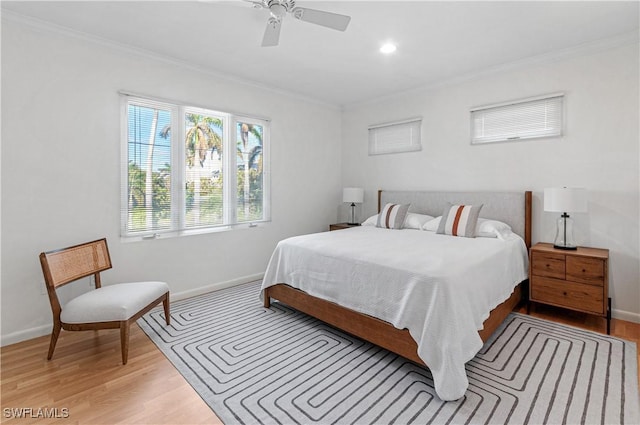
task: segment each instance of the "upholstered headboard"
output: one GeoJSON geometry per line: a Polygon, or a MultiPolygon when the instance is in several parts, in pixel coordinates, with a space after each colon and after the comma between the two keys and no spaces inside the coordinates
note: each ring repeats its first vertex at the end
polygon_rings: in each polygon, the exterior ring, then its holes
{"type": "Polygon", "coordinates": [[[513,231],[524,239],[527,247],[531,247],[531,210],[532,192],[456,192],[434,191],[412,191],[378,190],[378,212],[387,203],[411,204],[409,211],[419,213],[431,215],[436,217],[441,215],[447,203],[473,205],[484,204],[480,213],[480,217],[498,220],[510,225],[513,231]]]}

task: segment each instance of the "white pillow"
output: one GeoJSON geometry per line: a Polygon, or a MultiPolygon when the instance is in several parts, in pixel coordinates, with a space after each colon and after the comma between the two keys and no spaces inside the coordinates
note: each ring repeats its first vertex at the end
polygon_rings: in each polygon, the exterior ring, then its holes
{"type": "Polygon", "coordinates": [[[423,225],[429,221],[435,219],[432,216],[423,214],[412,213],[408,213],[406,218],[404,224],[403,228],[412,229],[422,230],[423,225]]]}
{"type": "Polygon", "coordinates": [[[492,220],[479,218],[476,229],[476,237],[486,237],[503,239],[507,239],[512,233],[511,227],[507,224],[496,220],[492,220]]]}
{"type": "Polygon", "coordinates": [[[438,228],[441,220],[441,216],[439,216],[427,222],[422,226],[422,230],[435,232],[438,228]]]}
{"type": "MultiPolygon", "coordinates": [[[[479,218],[476,229],[476,237],[482,237],[506,239],[512,234],[512,228],[507,224],[496,220],[492,220],[481,218],[479,218]]],[[[422,226],[422,230],[436,232],[440,224],[441,216],[427,222],[422,226]]]]}
{"type": "MultiPolygon", "coordinates": [[[[429,215],[413,213],[408,213],[404,223],[403,228],[421,230],[426,222],[430,221],[435,218],[429,215]]],[[[377,214],[370,217],[361,224],[363,226],[374,226],[377,224],[378,214],[377,214]]]]}
{"type": "Polygon", "coordinates": [[[363,226],[376,226],[378,217],[378,214],[376,214],[370,217],[361,224],[363,226]]]}

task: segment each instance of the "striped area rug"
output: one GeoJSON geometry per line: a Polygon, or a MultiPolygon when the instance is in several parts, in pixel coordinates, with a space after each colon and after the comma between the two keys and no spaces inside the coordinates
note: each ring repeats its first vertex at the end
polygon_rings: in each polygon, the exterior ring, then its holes
{"type": "Polygon", "coordinates": [[[454,402],[442,402],[435,394],[431,375],[428,370],[385,350],[343,333],[312,318],[278,303],[273,303],[271,309],[263,308],[259,299],[259,281],[172,303],[172,326],[165,326],[162,308],[155,309],[139,320],[139,324],[225,424],[244,423],[296,423],[385,424],[390,423],[443,424],[447,423],[580,424],[639,424],[636,347],[633,343],[515,313],[511,314],[474,359],[467,364],[470,386],[464,398],[454,402]]]}

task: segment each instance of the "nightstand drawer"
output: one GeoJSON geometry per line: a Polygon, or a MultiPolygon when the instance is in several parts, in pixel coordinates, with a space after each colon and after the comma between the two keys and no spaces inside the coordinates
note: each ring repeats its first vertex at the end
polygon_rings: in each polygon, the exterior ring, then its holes
{"type": "Polygon", "coordinates": [[[566,257],[566,279],[576,282],[602,286],[604,285],[604,261],[599,259],[580,257],[566,257]]]}
{"type": "Polygon", "coordinates": [[[565,279],[565,257],[564,255],[549,253],[532,252],[532,274],[536,276],[542,276],[561,279],[565,279]]]}
{"type": "Polygon", "coordinates": [[[590,312],[601,315],[605,313],[604,308],[604,292],[602,288],[597,286],[571,282],[542,277],[533,276],[531,280],[531,300],[568,308],[580,311],[590,312]]]}

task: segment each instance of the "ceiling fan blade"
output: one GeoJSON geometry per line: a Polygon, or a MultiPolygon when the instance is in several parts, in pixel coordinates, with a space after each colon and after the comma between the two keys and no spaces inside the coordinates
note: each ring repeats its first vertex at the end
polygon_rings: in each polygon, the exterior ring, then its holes
{"type": "Polygon", "coordinates": [[[277,46],[279,41],[280,32],[281,26],[282,21],[274,18],[270,18],[265,29],[262,43],[262,47],[266,47],[277,46]]]}
{"type": "Polygon", "coordinates": [[[298,19],[303,21],[312,23],[330,28],[341,31],[345,31],[352,17],[344,15],[328,12],[318,10],[299,7],[295,7],[292,11],[293,16],[298,19]]]}

